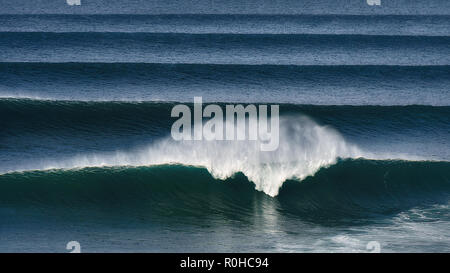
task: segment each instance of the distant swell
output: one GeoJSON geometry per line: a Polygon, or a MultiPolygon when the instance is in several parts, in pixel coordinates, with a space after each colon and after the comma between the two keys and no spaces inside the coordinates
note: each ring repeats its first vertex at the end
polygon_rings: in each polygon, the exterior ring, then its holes
{"type": "Polygon", "coordinates": [[[206,34],[98,32],[78,32],[62,33],[40,32],[0,32],[0,49],[3,53],[0,61],[5,62],[131,62],[161,63],[246,64],[350,65],[449,65],[450,36],[401,35],[397,36],[383,35],[311,34],[224,34],[220,33],[206,34]]]}
{"type": "MultiPolygon", "coordinates": [[[[163,132],[168,133],[172,124],[176,119],[170,116],[171,108],[180,103],[185,103],[192,107],[193,96],[188,102],[167,102],[85,101],[79,101],[20,99],[13,98],[9,99],[0,99],[0,116],[8,117],[0,120],[1,131],[0,135],[21,135],[24,131],[33,132],[39,132],[48,128],[57,129],[61,131],[96,132],[100,130],[109,130],[111,134],[118,133],[144,132],[151,133],[163,132]]],[[[368,105],[357,106],[343,105],[310,105],[280,104],[280,112],[281,116],[304,115],[314,118],[318,122],[328,124],[340,128],[348,127],[364,131],[378,129],[386,132],[391,129],[396,130],[403,129],[425,128],[430,131],[446,131],[450,129],[450,106],[442,106],[413,105],[405,106],[390,106],[368,105]]],[[[217,103],[224,108],[227,103],[217,103]]]]}
{"type": "Polygon", "coordinates": [[[96,101],[185,101],[192,102],[193,96],[202,96],[205,101],[259,102],[309,104],[350,105],[401,105],[418,104],[439,106],[450,104],[450,98],[447,94],[450,83],[450,66],[424,65],[408,66],[374,65],[274,65],[260,64],[256,65],[212,64],[124,63],[56,63],[42,62],[38,63],[22,62],[18,63],[2,62],[0,66],[0,98],[27,98],[59,100],[96,101]],[[397,99],[391,99],[394,93],[397,99]]]}
{"type": "Polygon", "coordinates": [[[314,15],[263,14],[259,15],[253,14],[157,14],[150,15],[146,14],[125,14],[77,15],[73,14],[57,15],[53,14],[15,15],[1,15],[0,16],[0,31],[43,32],[118,32],[165,32],[188,33],[219,33],[252,34],[326,34],[330,33],[351,34],[374,34],[409,35],[413,34],[432,35],[449,35],[449,16],[443,15],[411,15],[407,16],[395,15],[314,15]],[[410,23],[413,19],[414,25],[410,23]]]}

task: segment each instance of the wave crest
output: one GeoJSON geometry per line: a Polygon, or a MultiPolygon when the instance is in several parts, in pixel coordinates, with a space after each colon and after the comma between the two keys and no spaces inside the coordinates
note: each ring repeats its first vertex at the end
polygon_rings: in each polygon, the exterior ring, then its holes
{"type": "Polygon", "coordinates": [[[111,154],[100,154],[82,155],[66,160],[45,163],[40,169],[52,169],[112,166],[145,166],[169,164],[178,164],[205,167],[216,179],[226,179],[240,172],[255,184],[255,188],[271,196],[276,196],[284,181],[291,179],[297,179],[301,180],[313,174],[322,167],[330,165],[336,162],[337,158],[355,158],[364,156],[362,151],[354,145],[347,143],[341,135],[331,127],[319,125],[308,117],[302,116],[288,116],[280,118],[280,140],[278,149],[271,152],[260,151],[260,141],[174,141],[169,137],[151,144],[136,151],[121,151],[111,154]]]}

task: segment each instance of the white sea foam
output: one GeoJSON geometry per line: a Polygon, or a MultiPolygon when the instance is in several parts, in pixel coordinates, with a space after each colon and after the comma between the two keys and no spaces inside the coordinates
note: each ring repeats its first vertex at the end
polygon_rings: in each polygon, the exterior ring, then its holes
{"type": "Polygon", "coordinates": [[[144,166],[166,164],[179,164],[205,167],[215,178],[224,179],[232,176],[236,173],[241,172],[256,185],[256,189],[262,191],[271,196],[277,195],[282,183],[289,178],[302,179],[313,174],[322,167],[330,165],[336,162],[337,158],[362,157],[363,153],[354,145],[348,144],[338,132],[330,127],[319,125],[306,116],[280,118],[280,141],[278,150],[269,152],[261,151],[259,141],[174,141],[170,137],[153,143],[137,152],[121,151],[114,153],[80,155],[70,159],[44,163],[39,169],[77,168],[103,166],[144,166]]]}
{"type": "Polygon", "coordinates": [[[86,154],[64,159],[36,162],[23,168],[12,170],[15,172],[19,171],[61,169],[70,169],[90,167],[123,166],[147,166],[169,164],[177,164],[204,167],[217,179],[226,179],[241,171],[255,185],[257,190],[262,191],[271,196],[276,196],[284,181],[288,179],[296,179],[301,180],[317,172],[320,168],[334,164],[338,158],[353,158],[388,159],[399,158],[413,160],[421,159],[395,155],[376,155],[363,151],[355,145],[349,143],[334,129],[328,126],[323,126],[304,116],[280,117],[279,149],[272,151],[260,151],[260,141],[250,141],[246,140],[238,141],[175,141],[170,136],[134,151],[117,151],[113,153],[100,153],[86,154]]]}

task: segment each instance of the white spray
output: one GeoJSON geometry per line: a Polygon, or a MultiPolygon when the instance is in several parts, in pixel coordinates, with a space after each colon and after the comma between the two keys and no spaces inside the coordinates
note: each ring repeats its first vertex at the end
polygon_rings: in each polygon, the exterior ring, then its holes
{"type": "Polygon", "coordinates": [[[241,172],[256,185],[256,189],[262,191],[271,196],[276,196],[283,182],[289,179],[297,179],[301,180],[308,176],[313,174],[322,167],[330,165],[336,162],[337,158],[361,157],[363,153],[355,146],[347,143],[339,133],[330,127],[319,125],[306,116],[280,118],[280,141],[278,149],[274,151],[261,151],[259,141],[240,140],[230,141],[175,141],[169,136],[148,146],[136,152],[119,151],[115,153],[85,155],[46,164],[39,169],[81,168],[86,167],[115,166],[146,166],[168,164],[179,164],[204,167],[217,179],[225,179],[241,172]]]}

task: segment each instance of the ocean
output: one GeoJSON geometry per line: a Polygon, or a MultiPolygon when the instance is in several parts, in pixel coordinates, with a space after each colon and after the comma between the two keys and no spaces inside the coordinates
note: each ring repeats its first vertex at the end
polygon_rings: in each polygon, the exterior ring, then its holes
{"type": "Polygon", "coordinates": [[[450,2],[445,0],[419,1],[381,1],[381,6],[370,6],[364,1],[139,1],[81,1],[81,6],[70,6],[62,1],[0,1],[0,252],[70,252],[65,247],[69,241],[79,242],[82,252],[369,252],[375,244],[380,252],[450,252],[450,2]],[[252,141],[175,141],[171,135],[173,107],[179,104],[193,107],[194,97],[202,97],[204,105],[279,105],[279,147],[274,151],[264,152],[252,141]]]}

